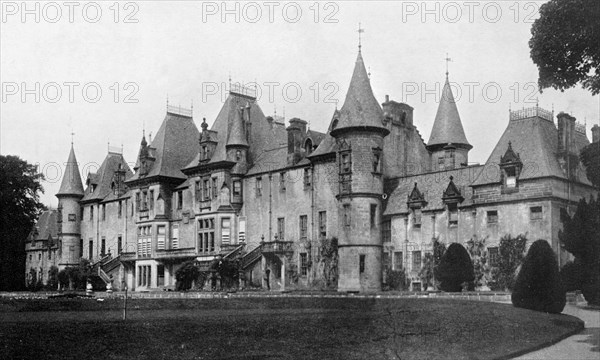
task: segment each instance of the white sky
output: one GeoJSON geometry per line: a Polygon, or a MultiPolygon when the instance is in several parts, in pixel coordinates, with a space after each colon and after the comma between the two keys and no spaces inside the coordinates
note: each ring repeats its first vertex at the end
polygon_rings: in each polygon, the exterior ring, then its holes
{"type": "Polygon", "coordinates": [[[225,17],[221,2],[164,1],[104,2],[45,3],[31,1],[25,6],[34,12],[26,16],[21,2],[2,1],[2,18],[0,24],[0,81],[2,85],[0,153],[17,155],[31,163],[39,163],[47,178],[42,201],[55,207],[62,169],[67,159],[73,128],[76,154],[84,177],[102,162],[107,152],[107,144],[124,147],[125,160],[135,163],[144,124],[147,133],[156,133],[165,114],[167,93],[171,104],[188,108],[193,101],[195,122],[199,129],[202,117],[212,124],[225,98],[211,93],[217,85],[223,92],[230,73],[234,82],[257,82],[263,91],[259,103],[266,115],[285,112],[286,118],[299,117],[308,121],[314,130],[325,131],[336,105],[327,97],[343,102],[357,53],[358,22],[363,26],[363,57],[372,74],[372,86],[378,100],[383,103],[386,93],[394,100],[406,102],[415,108],[414,121],[424,139],[428,140],[439,99],[430,91],[443,88],[446,51],[451,59],[450,75],[466,135],[472,146],[470,161],[484,163],[507,125],[509,102],[513,109],[535,105],[536,97],[541,107],[569,112],[582,122],[587,118],[588,130],[600,117],[599,97],[577,87],[563,93],[552,90],[537,95],[537,69],[529,57],[530,28],[541,2],[512,1],[480,2],[391,1],[293,2],[231,2],[226,5],[232,12],[225,17]],[[88,97],[93,100],[96,86],[102,90],[102,97],[94,103],[85,99],[81,89],[88,83],[88,97]],[[135,103],[123,102],[136,88],[135,103]],[[35,100],[35,83],[39,83],[39,104],[35,100]],[[69,98],[69,86],[74,87],[72,103],[69,98]],[[120,92],[115,94],[114,83],[119,83],[120,92]],[[63,94],[57,97],[55,82],[63,94]],[[137,23],[124,22],[127,15],[137,23]],[[34,21],[37,3],[39,22],[34,21]],[[273,102],[269,97],[269,86],[273,94],[273,102]]]}

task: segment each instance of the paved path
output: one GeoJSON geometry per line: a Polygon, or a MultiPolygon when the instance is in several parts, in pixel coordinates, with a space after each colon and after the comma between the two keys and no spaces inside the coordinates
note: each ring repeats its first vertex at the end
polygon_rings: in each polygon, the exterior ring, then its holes
{"type": "Polygon", "coordinates": [[[536,351],[529,353],[514,359],[523,360],[593,360],[600,360],[600,310],[587,310],[581,307],[571,305],[567,305],[562,313],[578,317],[585,322],[585,330],[578,334],[563,340],[552,346],[536,351]]]}

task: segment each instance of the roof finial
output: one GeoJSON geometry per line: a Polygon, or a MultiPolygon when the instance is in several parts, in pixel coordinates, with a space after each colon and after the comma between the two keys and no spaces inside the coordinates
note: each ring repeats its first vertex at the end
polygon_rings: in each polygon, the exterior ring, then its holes
{"type": "Polygon", "coordinates": [[[446,58],[444,59],[446,62],[446,76],[448,79],[449,71],[449,65],[448,63],[452,61],[451,57],[450,59],[447,52],[446,54],[446,58]]]}
{"type": "Polygon", "coordinates": [[[371,76],[371,74],[370,65],[368,69],[368,74],[367,74],[370,80],[371,76]]]}
{"type": "Polygon", "coordinates": [[[166,99],[166,103],[168,109],[169,103],[169,96],[167,92],[166,99]]]}
{"type": "Polygon", "coordinates": [[[107,151],[110,152],[110,141],[108,138],[107,145],[107,151]]]}
{"type": "Polygon", "coordinates": [[[191,112],[193,116],[193,107],[194,109],[193,97],[191,100],[191,112]]]}
{"type": "Polygon", "coordinates": [[[509,114],[511,112],[511,108],[512,104],[513,103],[509,102],[509,114]]]}
{"type": "Polygon", "coordinates": [[[285,105],[283,108],[283,112],[282,117],[283,115],[283,120],[285,120],[285,105]]]}
{"type": "Polygon", "coordinates": [[[74,133],[72,128],[71,135],[71,144],[73,148],[74,138],[75,133],[74,133]]]}
{"type": "Polygon", "coordinates": [[[228,77],[229,85],[229,91],[231,91],[231,82],[232,84],[231,72],[229,72],[229,79],[228,77]]]}
{"type": "Polygon", "coordinates": [[[277,108],[275,103],[274,105],[274,117],[278,116],[277,115],[277,108]]]}
{"type": "Polygon", "coordinates": [[[365,30],[362,28],[361,27],[361,23],[359,22],[358,31],[359,39],[359,43],[358,47],[359,49],[359,54],[361,51],[362,43],[362,39],[361,34],[364,33],[365,30]]]}

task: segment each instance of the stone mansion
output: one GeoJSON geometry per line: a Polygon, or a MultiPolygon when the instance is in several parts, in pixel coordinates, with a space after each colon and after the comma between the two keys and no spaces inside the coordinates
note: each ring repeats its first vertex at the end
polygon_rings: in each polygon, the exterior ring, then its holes
{"type": "MultiPolygon", "coordinates": [[[[287,125],[278,117],[265,116],[252,90],[233,86],[215,119],[194,120],[192,111],[168,106],[164,120],[152,140],[142,137],[135,166],[131,169],[120,152],[108,152],[97,172],[87,174],[83,183],[72,145],[58,196],[58,209],[44,212],[26,244],[28,275],[32,269],[45,282],[50,266],[65,267],[78,264],[82,257],[97,265],[103,278],[112,277],[113,287],[139,291],[175,287],[175,273],[181,264],[192,259],[205,265],[217,257],[241,256],[247,286],[265,287],[267,280],[273,290],[316,288],[323,275],[318,263],[321,239],[338,238],[337,291],[360,292],[381,291],[384,268],[405,269],[415,289],[420,289],[419,271],[425,254],[432,251],[434,237],[445,243],[465,243],[474,236],[485,239],[491,262],[497,256],[499,239],[506,234],[526,234],[530,240],[546,239],[565,262],[567,255],[561,252],[558,238],[560,208],[574,208],[579,199],[596,193],[578,159],[578,152],[589,143],[584,128],[571,116],[562,112],[557,115],[538,107],[509,112],[505,129],[485,164],[469,164],[470,148],[447,77],[429,141],[425,143],[417,129],[412,106],[388,99],[380,104],[373,93],[360,49],[343,105],[332,114],[326,134],[309,129],[305,120],[292,118],[287,125]]],[[[594,142],[598,141],[600,129],[596,125],[592,130],[594,142]]]]}

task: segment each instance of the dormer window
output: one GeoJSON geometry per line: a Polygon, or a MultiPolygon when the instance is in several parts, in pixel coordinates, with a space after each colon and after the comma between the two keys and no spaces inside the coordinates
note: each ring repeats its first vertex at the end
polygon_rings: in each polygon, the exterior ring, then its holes
{"type": "Polygon", "coordinates": [[[307,138],[305,142],[305,151],[306,155],[308,155],[312,153],[312,150],[313,146],[312,142],[310,138],[307,138]]]}
{"type": "Polygon", "coordinates": [[[504,185],[508,188],[515,188],[516,186],[516,171],[515,167],[505,168],[505,183],[504,185]]]}
{"type": "Polygon", "coordinates": [[[202,145],[201,148],[200,156],[200,160],[206,160],[208,159],[209,149],[208,151],[208,146],[204,145],[202,145]]]}
{"type": "Polygon", "coordinates": [[[509,192],[513,192],[518,191],[518,180],[522,167],[522,163],[519,154],[513,151],[512,147],[512,143],[509,141],[507,150],[505,154],[501,157],[499,166],[501,171],[502,191],[504,193],[509,192]]]}
{"type": "Polygon", "coordinates": [[[236,161],[240,161],[242,158],[242,154],[241,150],[237,150],[235,155],[236,157],[236,161]]]}

